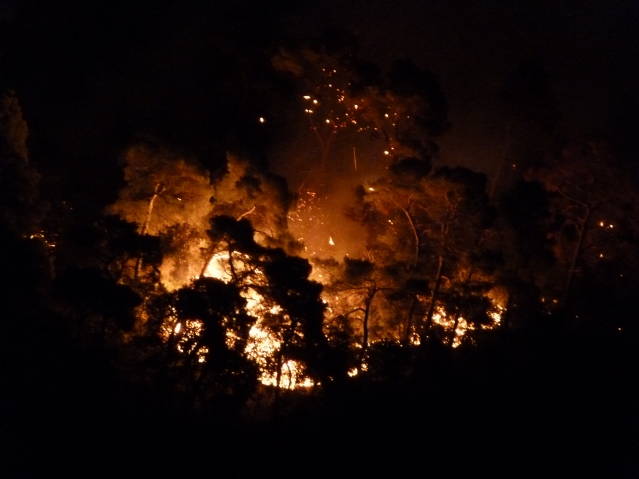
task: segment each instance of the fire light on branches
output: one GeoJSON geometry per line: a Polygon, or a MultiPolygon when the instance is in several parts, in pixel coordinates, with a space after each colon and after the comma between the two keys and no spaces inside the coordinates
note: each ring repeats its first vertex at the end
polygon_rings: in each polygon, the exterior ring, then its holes
{"type": "MultiPolygon", "coordinates": [[[[277,372],[273,366],[274,358],[282,346],[277,337],[269,331],[264,323],[267,315],[277,315],[283,312],[278,305],[267,304],[264,297],[257,292],[255,287],[248,286],[243,288],[241,294],[246,300],[248,313],[255,318],[255,324],[251,327],[245,353],[258,367],[260,371],[259,381],[266,386],[278,386],[277,372]]],[[[247,270],[246,256],[235,252],[230,260],[227,252],[220,252],[213,256],[207,266],[203,276],[215,278],[225,282],[233,280],[233,274],[246,274],[253,277],[253,281],[256,286],[266,280],[262,271],[258,269],[247,270]]],[[[279,382],[279,386],[288,389],[313,387],[314,383],[310,378],[304,376],[302,364],[290,359],[282,363],[282,372],[279,382]]],[[[227,341],[233,343],[236,339],[232,331],[227,331],[227,341]]]]}

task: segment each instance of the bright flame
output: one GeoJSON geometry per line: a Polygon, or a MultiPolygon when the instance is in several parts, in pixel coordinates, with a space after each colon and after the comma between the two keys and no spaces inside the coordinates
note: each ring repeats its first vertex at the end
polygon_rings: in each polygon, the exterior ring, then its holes
{"type": "MultiPolygon", "coordinates": [[[[267,312],[275,316],[283,311],[277,304],[269,307],[265,304],[264,299],[255,289],[248,287],[240,294],[247,300],[247,309],[251,315],[257,319],[256,323],[249,332],[249,339],[245,352],[258,366],[260,370],[259,382],[267,386],[277,386],[277,373],[268,366],[272,364],[275,355],[281,346],[280,342],[276,337],[261,326],[261,322],[267,312]]],[[[315,384],[308,378],[303,377],[303,368],[298,362],[291,360],[283,361],[279,387],[290,389],[311,387],[315,384]]],[[[231,281],[232,277],[229,264],[228,253],[222,252],[213,256],[205,271],[204,276],[218,279],[225,282],[231,281]]],[[[245,263],[241,260],[241,254],[236,253],[232,255],[233,266],[236,273],[241,273],[246,271],[245,263]]],[[[227,335],[227,344],[233,345],[237,338],[230,331],[227,335]]],[[[253,269],[253,273],[262,276],[263,272],[253,269]]]]}
{"type": "MultiPolygon", "coordinates": [[[[271,361],[280,347],[280,342],[267,332],[257,326],[253,326],[249,332],[250,340],[246,350],[247,354],[261,369],[260,382],[267,386],[277,386],[277,373],[274,371],[269,371],[268,366],[271,361]]],[[[311,387],[315,384],[308,378],[303,378],[300,364],[292,360],[287,360],[282,363],[282,367],[280,381],[280,387],[288,389],[293,389],[303,387],[311,387]]]]}
{"type": "Polygon", "coordinates": [[[209,350],[206,346],[198,347],[197,343],[197,339],[201,334],[203,327],[203,323],[198,320],[186,320],[182,328],[182,323],[177,322],[173,329],[175,335],[178,337],[176,347],[180,353],[190,354],[195,352],[197,359],[199,363],[204,363],[209,350]]]}
{"type": "MultiPolygon", "coordinates": [[[[454,335],[452,341],[452,347],[455,348],[461,345],[463,338],[468,332],[477,329],[474,325],[469,323],[465,318],[459,316],[457,319],[457,326],[454,331],[454,335]]],[[[437,307],[432,319],[434,323],[443,327],[445,331],[451,331],[455,326],[455,318],[447,313],[442,307],[437,307]]],[[[494,309],[487,314],[493,319],[493,324],[481,325],[480,328],[484,330],[497,328],[501,321],[501,316],[504,310],[504,308],[498,305],[495,305],[494,309]]]]}

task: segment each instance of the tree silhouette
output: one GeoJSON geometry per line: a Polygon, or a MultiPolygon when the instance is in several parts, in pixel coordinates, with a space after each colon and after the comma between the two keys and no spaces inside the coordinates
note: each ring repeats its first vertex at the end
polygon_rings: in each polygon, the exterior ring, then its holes
{"type": "MultiPolygon", "coordinates": [[[[193,161],[188,161],[162,147],[153,147],[147,144],[138,144],[128,149],[124,157],[125,163],[124,174],[126,185],[119,193],[119,200],[107,208],[108,213],[117,214],[126,220],[139,225],[141,235],[165,236],[163,242],[168,254],[162,266],[166,282],[174,287],[187,281],[198,273],[188,267],[180,269],[179,260],[180,254],[187,255],[192,263],[198,263],[200,243],[206,240],[204,233],[210,213],[210,199],[213,194],[208,173],[193,161]],[[173,234],[178,231],[188,240],[179,249],[171,239],[170,230],[173,234]],[[195,231],[201,231],[199,238],[192,238],[195,231]]],[[[135,264],[134,279],[138,278],[144,259],[139,257],[135,264]]]]}
{"type": "Polygon", "coordinates": [[[27,237],[40,233],[40,223],[43,217],[44,209],[39,200],[39,188],[40,176],[36,169],[30,164],[27,145],[28,127],[24,119],[15,93],[7,90],[0,98],[0,221],[5,229],[13,234],[27,237]]]}
{"type": "Polygon", "coordinates": [[[569,305],[574,279],[579,267],[580,260],[591,266],[602,260],[614,255],[615,223],[622,223],[626,214],[623,206],[635,203],[633,188],[620,177],[611,163],[611,157],[604,145],[591,141],[581,141],[570,145],[562,151],[562,156],[551,162],[544,168],[532,171],[530,177],[540,181],[551,196],[551,206],[554,217],[554,226],[555,254],[560,261],[566,264],[566,280],[561,292],[561,303],[565,308],[569,305]]]}
{"type": "Polygon", "coordinates": [[[58,299],[62,304],[71,309],[67,314],[76,319],[75,335],[80,345],[89,344],[97,337],[97,343],[100,348],[104,347],[108,332],[108,327],[110,323],[125,331],[131,330],[135,321],[135,307],[141,303],[141,298],[129,286],[118,284],[98,269],[68,269],[56,278],[55,287],[58,299]],[[87,322],[93,330],[86,331],[87,322]]]}
{"type": "Polygon", "coordinates": [[[176,321],[171,333],[170,344],[174,343],[173,336],[187,330],[186,321],[199,321],[202,325],[197,334],[188,338],[181,346],[186,354],[183,360],[183,367],[189,372],[192,378],[191,391],[186,397],[190,404],[200,395],[214,399],[220,396],[233,397],[236,404],[241,405],[252,393],[257,383],[256,368],[245,355],[245,351],[250,328],[255,320],[246,312],[246,299],[242,297],[237,285],[212,278],[198,278],[190,286],[179,289],[175,294],[175,313],[176,321]]]}

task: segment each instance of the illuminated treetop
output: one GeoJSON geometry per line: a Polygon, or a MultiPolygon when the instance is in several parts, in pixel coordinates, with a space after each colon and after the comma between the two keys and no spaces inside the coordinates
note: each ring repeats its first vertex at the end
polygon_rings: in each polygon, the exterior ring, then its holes
{"type": "Polygon", "coordinates": [[[195,162],[187,160],[165,150],[141,144],[129,148],[125,154],[124,178],[127,184],[120,192],[120,199],[108,209],[110,213],[119,214],[128,221],[134,221],[140,225],[142,234],[155,234],[175,224],[187,223],[194,227],[205,228],[210,212],[209,200],[213,193],[208,173],[195,162]]]}
{"type": "Polygon", "coordinates": [[[347,51],[329,52],[324,48],[302,48],[295,51],[282,51],[272,59],[274,67],[293,76],[296,80],[301,104],[321,149],[321,165],[324,169],[335,136],[348,137],[354,145],[357,134],[365,133],[365,138],[381,140],[378,153],[395,160],[413,156],[428,161],[438,151],[434,138],[442,133],[447,126],[446,117],[446,107],[437,78],[428,71],[419,68],[409,61],[396,61],[388,72],[381,72],[374,66],[360,61],[347,51]]]}

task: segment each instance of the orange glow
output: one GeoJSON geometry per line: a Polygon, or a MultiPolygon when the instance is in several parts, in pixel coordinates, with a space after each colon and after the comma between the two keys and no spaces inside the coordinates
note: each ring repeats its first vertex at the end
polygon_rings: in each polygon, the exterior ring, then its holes
{"type": "MultiPolygon", "coordinates": [[[[275,315],[282,311],[277,305],[269,307],[265,303],[263,297],[252,288],[248,287],[241,292],[247,303],[247,310],[256,320],[249,333],[249,341],[245,350],[248,357],[256,363],[260,370],[259,382],[267,386],[277,386],[277,373],[270,368],[274,357],[281,345],[279,340],[263,326],[263,322],[266,312],[275,315]]],[[[302,374],[303,368],[297,361],[287,360],[282,365],[282,373],[280,379],[280,386],[287,389],[306,388],[313,386],[313,382],[302,374]]],[[[228,254],[225,252],[214,255],[206,269],[204,276],[215,278],[228,283],[232,278],[229,263],[228,254]]],[[[246,272],[245,263],[241,261],[241,255],[235,254],[233,258],[233,265],[236,272],[246,272]]],[[[232,344],[235,340],[234,333],[228,332],[226,341],[232,344]]],[[[258,270],[252,271],[259,276],[263,274],[258,270]]]]}

